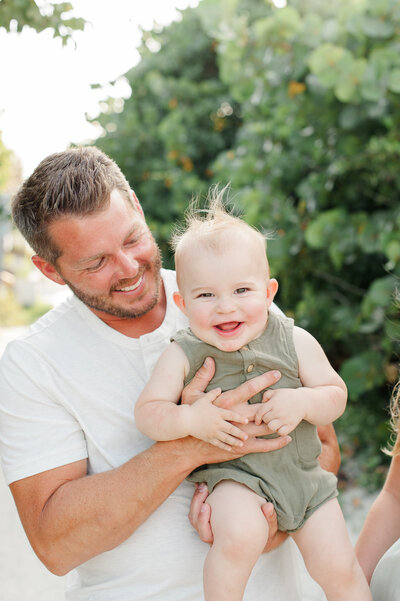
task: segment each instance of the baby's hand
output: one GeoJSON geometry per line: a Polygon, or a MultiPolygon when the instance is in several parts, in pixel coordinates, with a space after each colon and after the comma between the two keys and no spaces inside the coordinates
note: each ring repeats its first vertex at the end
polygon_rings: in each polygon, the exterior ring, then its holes
{"type": "Polygon", "coordinates": [[[282,436],[289,434],[306,416],[307,408],[306,399],[303,388],[295,389],[283,389],[269,390],[263,395],[263,401],[260,405],[255,416],[255,424],[266,423],[270,429],[282,436]]]}
{"type": "Polygon", "coordinates": [[[231,423],[231,421],[241,424],[248,424],[248,419],[234,411],[217,407],[213,402],[221,393],[221,389],[215,389],[207,393],[193,404],[187,407],[187,412],[189,421],[188,426],[188,430],[192,436],[212,444],[224,450],[232,450],[232,447],[243,447],[243,441],[247,440],[248,435],[239,428],[231,423]]]}

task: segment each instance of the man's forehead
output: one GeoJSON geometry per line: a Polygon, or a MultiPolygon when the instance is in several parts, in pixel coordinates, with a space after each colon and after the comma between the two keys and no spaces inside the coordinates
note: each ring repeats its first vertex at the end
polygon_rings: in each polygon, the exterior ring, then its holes
{"type": "Polygon", "coordinates": [[[53,221],[49,226],[49,234],[59,250],[61,258],[67,254],[76,258],[74,262],[86,262],[91,258],[103,253],[111,252],[115,245],[119,245],[132,236],[148,229],[144,218],[132,205],[125,201],[125,207],[118,207],[118,210],[105,210],[83,215],[65,215],[53,221]]]}

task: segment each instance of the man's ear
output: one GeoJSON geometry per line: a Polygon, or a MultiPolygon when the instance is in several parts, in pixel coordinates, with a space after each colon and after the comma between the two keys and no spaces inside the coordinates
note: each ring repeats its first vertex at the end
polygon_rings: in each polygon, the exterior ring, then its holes
{"type": "Polygon", "coordinates": [[[182,312],[186,314],[185,302],[182,296],[179,292],[174,292],[173,295],[173,299],[176,305],[182,312]]]}
{"type": "Polygon", "coordinates": [[[38,255],[34,255],[32,258],[32,261],[37,268],[49,279],[60,285],[65,285],[65,282],[59,274],[55,267],[50,263],[38,255]]]}
{"type": "Polygon", "coordinates": [[[270,306],[271,305],[278,290],[279,285],[278,284],[277,280],[275,278],[271,278],[269,281],[267,288],[267,294],[268,306],[270,306]]]}
{"type": "Polygon", "coordinates": [[[134,191],[132,189],[131,191],[133,204],[136,210],[144,217],[144,213],[140,203],[134,191]]]}

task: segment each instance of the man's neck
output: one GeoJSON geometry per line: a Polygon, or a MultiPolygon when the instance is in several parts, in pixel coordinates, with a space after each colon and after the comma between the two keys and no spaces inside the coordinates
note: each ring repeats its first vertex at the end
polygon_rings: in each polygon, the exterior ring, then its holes
{"type": "Polygon", "coordinates": [[[105,313],[94,309],[90,309],[95,315],[110,327],[129,337],[138,338],[155,330],[161,325],[165,317],[167,304],[165,290],[163,282],[161,282],[159,299],[155,307],[141,317],[133,318],[122,318],[105,313]]]}

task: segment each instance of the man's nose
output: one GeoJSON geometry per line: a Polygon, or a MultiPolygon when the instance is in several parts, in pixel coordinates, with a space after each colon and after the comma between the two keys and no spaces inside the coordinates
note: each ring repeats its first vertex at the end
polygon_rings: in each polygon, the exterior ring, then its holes
{"type": "Polygon", "coordinates": [[[135,257],[129,252],[125,251],[121,251],[118,256],[117,262],[118,272],[119,275],[125,277],[130,277],[135,276],[139,269],[139,264],[135,257]]]}

